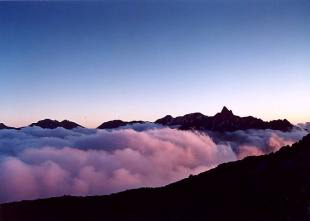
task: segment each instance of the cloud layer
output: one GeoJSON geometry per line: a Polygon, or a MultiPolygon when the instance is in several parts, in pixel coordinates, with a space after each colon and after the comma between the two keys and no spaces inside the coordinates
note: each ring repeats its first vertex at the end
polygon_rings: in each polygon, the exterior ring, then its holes
{"type": "Polygon", "coordinates": [[[302,123],[298,124],[298,126],[308,131],[310,131],[310,122],[305,122],[307,123],[302,123]]]}
{"type": "Polygon", "coordinates": [[[307,133],[302,130],[297,130],[287,133],[269,130],[251,130],[226,133],[207,133],[184,131],[168,128],[164,128],[151,123],[143,125],[135,125],[114,130],[100,130],[79,128],[72,130],[68,130],[61,128],[51,129],[42,129],[37,127],[25,128],[19,131],[11,130],[0,130],[0,202],[4,202],[64,195],[89,195],[106,194],[132,188],[144,186],[161,186],[186,177],[191,174],[196,174],[214,167],[221,163],[241,159],[250,155],[258,155],[278,150],[281,146],[294,143],[307,133]]]}

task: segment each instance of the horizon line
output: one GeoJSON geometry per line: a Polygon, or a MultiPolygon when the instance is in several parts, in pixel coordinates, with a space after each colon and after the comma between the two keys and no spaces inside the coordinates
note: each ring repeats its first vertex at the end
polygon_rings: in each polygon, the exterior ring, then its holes
{"type": "MultiPolygon", "coordinates": [[[[21,125],[8,124],[4,121],[0,121],[0,123],[4,124],[5,126],[12,127],[18,129],[20,129],[28,127],[32,124],[34,123],[38,123],[39,121],[46,120],[59,121],[57,122],[68,121],[73,122],[84,128],[92,129],[96,129],[103,123],[111,121],[120,120],[125,122],[138,121],[142,121],[145,123],[155,123],[155,121],[169,115],[173,117],[174,118],[184,116],[190,114],[199,113],[207,117],[212,117],[221,112],[217,112],[213,115],[207,115],[201,112],[196,111],[198,112],[192,112],[185,114],[177,115],[179,114],[175,115],[170,114],[162,115],[162,117],[156,118],[152,120],[132,119],[116,118],[118,117],[100,121],[102,122],[97,126],[93,127],[94,126],[83,126],[86,125],[82,123],[78,123],[80,122],[75,120],[70,120],[70,118],[64,118],[60,120],[59,119],[59,118],[48,117],[38,118],[37,120],[31,121],[28,123],[21,125]]],[[[258,117],[251,115],[242,115],[244,116],[239,115],[235,115],[233,111],[225,106],[223,106],[222,110],[225,108],[232,112],[234,116],[242,117],[249,117],[251,116],[262,120],[266,122],[269,122],[275,120],[285,120],[289,121],[292,125],[297,125],[301,123],[306,123],[310,120],[306,120],[302,122],[298,122],[289,120],[287,117],[281,118],[277,118],[269,120],[263,119],[265,118],[258,117]]]]}

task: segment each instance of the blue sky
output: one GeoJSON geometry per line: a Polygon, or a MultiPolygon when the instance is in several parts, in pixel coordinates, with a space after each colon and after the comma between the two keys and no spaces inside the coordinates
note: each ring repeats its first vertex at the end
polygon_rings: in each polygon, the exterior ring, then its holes
{"type": "Polygon", "coordinates": [[[134,119],[153,120],[167,114],[179,115],[191,112],[201,112],[208,115],[214,115],[224,104],[241,116],[252,115],[268,120],[279,118],[286,118],[294,122],[310,121],[310,43],[310,1],[275,1],[238,0],[230,1],[220,0],[198,1],[142,1],[52,2],[0,2],[0,122],[15,126],[23,126],[43,118],[61,119],[69,119],[90,127],[98,126],[103,121],[114,119],[132,120],[134,119]]]}

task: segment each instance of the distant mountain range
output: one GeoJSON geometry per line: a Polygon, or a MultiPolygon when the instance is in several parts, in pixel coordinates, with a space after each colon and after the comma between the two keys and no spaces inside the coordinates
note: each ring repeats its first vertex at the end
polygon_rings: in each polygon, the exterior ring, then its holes
{"type": "MultiPolygon", "coordinates": [[[[226,107],[223,107],[222,111],[213,116],[207,116],[200,113],[195,113],[187,114],[183,116],[175,117],[175,118],[170,115],[164,117],[153,122],[159,124],[166,126],[177,128],[183,130],[201,130],[224,131],[230,131],[250,129],[272,129],[276,130],[287,131],[291,130],[294,126],[286,119],[282,120],[275,120],[267,122],[257,118],[251,116],[245,117],[241,117],[234,115],[232,111],[227,109],[226,107]]],[[[71,129],[82,126],[74,122],[66,120],[60,122],[56,120],[45,119],[29,125],[30,127],[35,126],[52,129],[59,127],[62,127],[67,129],[71,129]]],[[[141,124],[147,121],[130,121],[128,122],[120,120],[111,120],[113,121],[108,121],[101,124],[97,129],[108,129],[119,128],[117,127],[140,123],[141,124]]],[[[4,124],[0,124],[0,129],[14,129],[14,128],[5,126],[4,124]]]]}
{"type": "Polygon", "coordinates": [[[19,202],[0,205],[0,221],[7,221],[81,221],[88,220],[97,221],[101,220],[116,221],[194,221],[206,220],[211,221],[231,220],[246,221],[310,221],[310,162],[310,135],[308,135],[291,147],[287,146],[282,148],[278,152],[267,155],[254,157],[248,157],[243,160],[222,164],[216,168],[200,174],[160,188],[144,188],[132,190],[106,196],[76,197],[67,196],[40,200],[19,202]]]}
{"type": "Polygon", "coordinates": [[[223,107],[222,111],[213,116],[209,117],[204,115],[200,113],[194,113],[174,118],[172,116],[168,115],[163,118],[159,119],[154,122],[167,126],[179,126],[179,129],[187,130],[190,129],[202,130],[225,131],[230,131],[250,129],[270,129],[286,131],[292,130],[293,126],[287,119],[281,120],[275,120],[267,122],[257,118],[251,116],[245,117],[241,117],[234,115],[232,111],[227,109],[226,107],[223,107]]]}
{"type": "MultiPolygon", "coordinates": [[[[84,127],[74,122],[66,120],[60,121],[48,119],[43,119],[45,120],[41,120],[35,123],[30,124],[28,127],[33,127],[35,126],[40,127],[46,129],[54,129],[59,127],[72,130],[71,129],[79,127],[83,128],[84,127]]],[[[6,124],[0,123],[0,130],[3,129],[12,129],[19,130],[23,128],[24,127],[19,128],[11,127],[4,125],[6,124]]]]}
{"type": "Polygon", "coordinates": [[[66,120],[64,120],[60,122],[56,120],[45,119],[45,120],[38,121],[37,123],[33,123],[30,125],[29,125],[30,127],[37,126],[43,128],[54,129],[58,127],[62,127],[66,129],[72,129],[78,127],[82,127],[82,126],[74,122],[66,120]]]}
{"type": "Polygon", "coordinates": [[[117,128],[123,126],[135,124],[139,123],[141,124],[146,122],[144,121],[130,121],[128,122],[120,120],[111,120],[113,121],[108,121],[101,124],[97,129],[110,129],[117,128]]]}

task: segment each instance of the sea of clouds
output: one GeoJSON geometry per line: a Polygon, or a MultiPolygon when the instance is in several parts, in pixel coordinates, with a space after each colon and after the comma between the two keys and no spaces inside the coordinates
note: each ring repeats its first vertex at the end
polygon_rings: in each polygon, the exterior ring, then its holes
{"type": "Polygon", "coordinates": [[[92,195],[107,194],[131,188],[146,186],[152,187],[161,186],[210,169],[225,162],[238,160],[250,155],[259,155],[277,151],[280,147],[294,143],[307,134],[307,130],[295,129],[289,132],[283,132],[272,130],[251,130],[221,133],[184,131],[165,127],[152,123],[127,126],[112,130],[104,130],[77,128],[70,131],[63,128],[49,129],[44,129],[37,127],[29,127],[18,130],[0,130],[0,202],[5,202],[65,195],[92,195]]]}
{"type": "Polygon", "coordinates": [[[299,127],[304,129],[308,131],[309,133],[310,129],[310,122],[305,122],[307,123],[299,123],[298,125],[299,127]]]}

